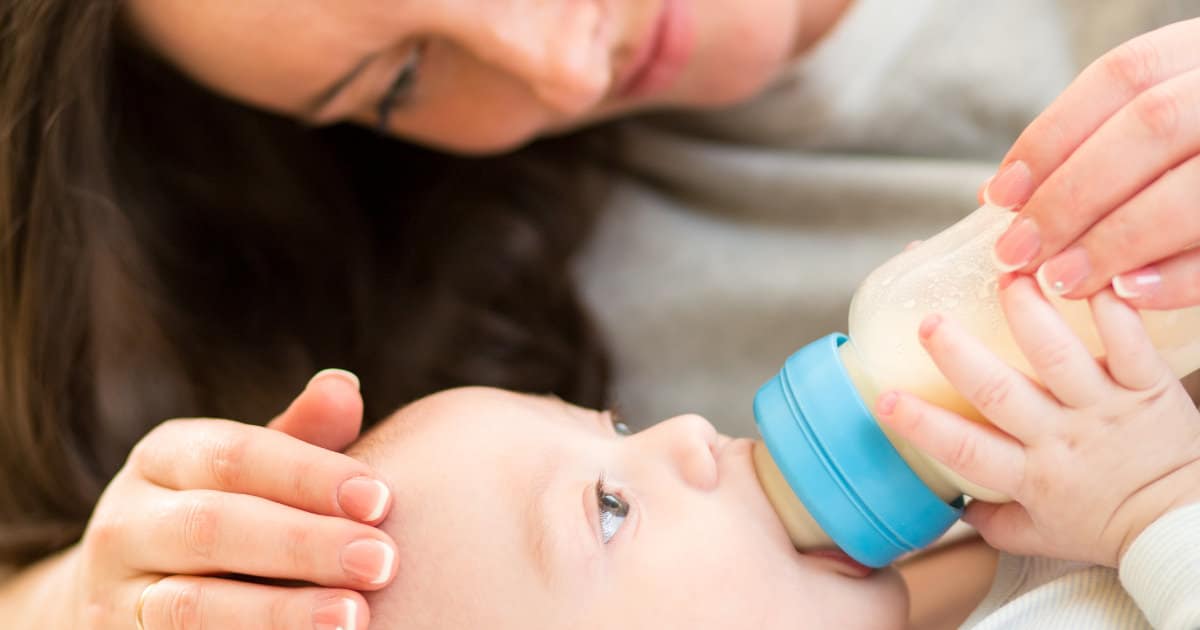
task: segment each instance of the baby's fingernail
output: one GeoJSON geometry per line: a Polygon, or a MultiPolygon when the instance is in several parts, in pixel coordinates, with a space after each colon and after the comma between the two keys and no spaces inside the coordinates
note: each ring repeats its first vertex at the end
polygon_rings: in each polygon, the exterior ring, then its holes
{"type": "Polygon", "coordinates": [[[358,604],[354,599],[342,598],[329,602],[325,602],[313,610],[313,630],[356,630],[358,618],[357,612],[358,604]]]}
{"type": "Polygon", "coordinates": [[[929,339],[942,322],[942,316],[934,314],[925,318],[920,325],[919,330],[919,336],[923,339],[929,339]]]}
{"type": "Polygon", "coordinates": [[[1092,271],[1087,251],[1083,247],[1075,246],[1049,260],[1039,268],[1036,275],[1044,290],[1060,296],[1071,292],[1086,280],[1092,271]]]}
{"type": "Polygon", "coordinates": [[[1114,292],[1123,299],[1135,299],[1148,297],[1157,291],[1162,282],[1161,274],[1155,267],[1147,267],[1139,270],[1119,275],[1113,278],[1112,285],[1114,292]]]}
{"type": "Polygon", "coordinates": [[[1028,264],[1039,254],[1042,245],[1039,231],[1035,222],[1030,217],[1018,217],[997,242],[993,252],[994,264],[1003,272],[1009,272],[1017,270],[1028,264]]]}
{"type": "Polygon", "coordinates": [[[328,378],[338,378],[352,385],[355,390],[360,390],[361,386],[359,378],[352,372],[342,369],[331,368],[322,370],[315,374],[308,383],[308,386],[321,379],[328,378]]]}
{"type": "Polygon", "coordinates": [[[897,393],[893,392],[889,392],[882,395],[877,402],[877,408],[880,413],[884,415],[891,415],[896,407],[899,397],[897,393]]]}
{"type": "Polygon", "coordinates": [[[374,585],[381,585],[387,582],[392,574],[395,561],[395,553],[390,546],[379,540],[367,538],[358,540],[350,543],[343,548],[341,555],[341,565],[346,573],[364,582],[374,585]]]}
{"type": "Polygon", "coordinates": [[[378,480],[367,477],[355,477],[343,482],[338,489],[337,496],[338,503],[344,513],[351,517],[364,522],[375,522],[383,516],[388,505],[390,497],[390,491],[386,484],[378,480]]]}
{"type": "Polygon", "coordinates": [[[1013,208],[1027,201],[1034,191],[1034,184],[1032,174],[1028,166],[1022,161],[1016,161],[1007,165],[992,178],[985,188],[983,196],[986,204],[1004,208],[1013,208]]]}

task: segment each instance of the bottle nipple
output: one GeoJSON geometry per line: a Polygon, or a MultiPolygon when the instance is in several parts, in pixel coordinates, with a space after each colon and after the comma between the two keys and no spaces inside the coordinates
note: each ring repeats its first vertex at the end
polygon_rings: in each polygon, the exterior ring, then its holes
{"type": "Polygon", "coordinates": [[[778,516],[796,549],[805,550],[837,547],[831,537],[820,527],[797,497],[772,458],[765,444],[761,441],[756,441],[752,450],[753,465],[763,491],[778,516]]]}

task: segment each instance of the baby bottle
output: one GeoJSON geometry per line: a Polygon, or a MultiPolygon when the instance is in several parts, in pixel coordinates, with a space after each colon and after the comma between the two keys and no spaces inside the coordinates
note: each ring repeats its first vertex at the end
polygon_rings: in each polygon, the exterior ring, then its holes
{"type": "MultiPolygon", "coordinates": [[[[882,391],[903,390],[974,420],[986,421],[943,377],[919,343],[917,330],[924,317],[936,311],[954,319],[990,347],[993,352],[1030,377],[1035,376],[1010,334],[997,295],[998,270],[992,260],[992,247],[1016,214],[1009,210],[986,205],[939,234],[890,260],[867,277],[851,301],[848,336],[834,333],[805,346],[788,358],[780,372],[760,389],[754,400],[754,414],[763,440],[755,446],[755,466],[762,486],[797,548],[839,547],[858,562],[873,567],[885,566],[904,553],[929,545],[959,518],[964,495],[992,502],[1004,502],[1008,497],[970,483],[877,424],[870,410],[882,391]]],[[[1200,307],[1169,311],[1141,312],[1152,341],[1180,378],[1200,366],[1200,307]]],[[[1050,299],[1096,357],[1104,353],[1086,301],[1050,299]]]]}

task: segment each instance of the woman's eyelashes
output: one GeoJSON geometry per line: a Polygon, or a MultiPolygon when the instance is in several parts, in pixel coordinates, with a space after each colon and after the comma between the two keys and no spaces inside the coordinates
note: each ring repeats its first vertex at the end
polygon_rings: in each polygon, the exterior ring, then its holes
{"type": "Polygon", "coordinates": [[[389,127],[390,117],[395,110],[407,103],[413,91],[418,78],[425,51],[425,42],[414,44],[403,65],[377,105],[378,130],[385,133],[389,127]]]}
{"type": "Polygon", "coordinates": [[[602,476],[598,481],[595,488],[597,500],[601,538],[602,542],[607,544],[614,538],[623,524],[629,512],[630,506],[620,495],[609,490],[602,476]]]}

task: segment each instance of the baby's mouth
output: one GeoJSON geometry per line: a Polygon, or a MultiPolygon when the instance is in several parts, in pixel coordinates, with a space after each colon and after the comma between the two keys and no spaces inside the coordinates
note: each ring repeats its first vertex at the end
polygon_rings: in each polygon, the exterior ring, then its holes
{"type": "Polygon", "coordinates": [[[856,578],[867,578],[876,570],[856,561],[843,551],[839,549],[822,549],[809,551],[801,553],[806,557],[828,561],[838,573],[856,578]]]}

